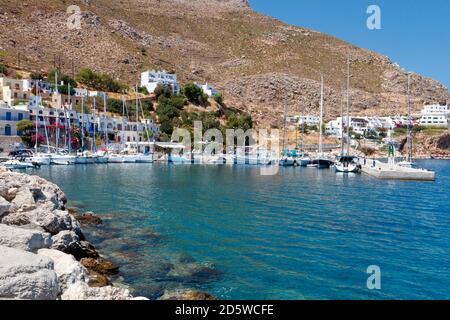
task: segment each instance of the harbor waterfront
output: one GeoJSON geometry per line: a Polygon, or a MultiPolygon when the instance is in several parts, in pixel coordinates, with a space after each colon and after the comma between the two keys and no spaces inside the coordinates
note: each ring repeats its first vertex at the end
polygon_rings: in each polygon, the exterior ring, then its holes
{"type": "Polygon", "coordinates": [[[120,266],[121,276],[117,281],[130,286],[135,294],[158,299],[167,288],[192,288],[207,292],[220,299],[450,299],[449,245],[450,241],[450,220],[448,213],[450,182],[450,161],[420,160],[416,165],[436,172],[436,182],[376,180],[367,175],[337,174],[332,170],[315,170],[311,168],[284,167],[274,176],[262,176],[258,167],[249,166],[138,164],[75,166],[42,166],[40,170],[28,171],[57,184],[66,193],[70,205],[98,214],[104,221],[104,226],[84,228],[86,235],[99,250],[120,266]],[[381,290],[367,289],[367,268],[374,265],[381,268],[381,290]]]}

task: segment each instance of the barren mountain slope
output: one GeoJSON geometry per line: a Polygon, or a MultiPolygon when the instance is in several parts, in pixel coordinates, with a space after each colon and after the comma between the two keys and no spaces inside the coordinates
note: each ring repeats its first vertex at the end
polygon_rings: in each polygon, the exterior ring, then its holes
{"type": "MultiPolygon", "coordinates": [[[[367,114],[399,113],[405,110],[406,75],[386,57],[354,46],[327,35],[306,29],[291,26],[252,11],[246,0],[86,0],[82,1],[46,0],[29,0],[18,3],[6,0],[0,0],[0,59],[10,66],[24,69],[45,71],[54,65],[61,65],[64,72],[71,74],[73,64],[75,72],[82,67],[89,67],[99,71],[110,73],[131,85],[137,82],[141,71],[145,69],[163,69],[176,72],[181,81],[208,81],[223,92],[227,103],[251,112],[260,125],[277,124],[281,120],[284,100],[289,104],[289,114],[297,114],[301,112],[317,113],[320,75],[323,73],[326,84],[326,112],[329,117],[339,114],[343,94],[341,89],[345,84],[346,58],[349,53],[352,61],[352,110],[367,114]],[[67,27],[67,6],[77,4],[82,9],[81,30],[72,30],[67,27]]],[[[444,102],[450,99],[448,90],[436,81],[414,74],[412,78],[412,90],[414,98],[414,110],[419,110],[424,102],[444,102]]]]}

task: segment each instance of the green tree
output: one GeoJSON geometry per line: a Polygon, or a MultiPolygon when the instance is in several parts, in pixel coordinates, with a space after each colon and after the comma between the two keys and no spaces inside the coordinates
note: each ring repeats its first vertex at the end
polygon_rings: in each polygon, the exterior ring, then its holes
{"type": "Polygon", "coordinates": [[[160,98],[168,98],[172,97],[172,90],[170,86],[166,85],[158,84],[155,89],[154,92],[156,99],[159,101],[160,98]]]}
{"type": "Polygon", "coordinates": [[[34,72],[30,74],[30,78],[33,80],[43,80],[44,78],[43,74],[39,72],[34,72]]]}
{"type": "Polygon", "coordinates": [[[202,89],[195,84],[193,83],[189,83],[185,85],[184,85],[182,89],[182,93],[188,100],[190,102],[196,105],[204,105],[206,104],[208,100],[208,96],[204,93],[202,89]]]}
{"type": "Polygon", "coordinates": [[[172,122],[168,119],[165,119],[161,122],[160,127],[160,132],[165,134],[169,136],[171,136],[174,130],[172,122]]]}
{"type": "Polygon", "coordinates": [[[32,122],[29,120],[24,119],[18,122],[17,121],[16,127],[18,131],[22,132],[21,139],[23,143],[29,147],[33,146],[32,145],[32,135],[34,130],[34,126],[32,122]]]}
{"type": "Polygon", "coordinates": [[[220,105],[222,106],[223,104],[223,97],[221,93],[216,93],[213,97],[215,102],[220,105]]]}
{"type": "Polygon", "coordinates": [[[4,64],[0,63],[0,74],[2,74],[6,76],[8,74],[8,70],[6,66],[4,64]]]}
{"type": "Polygon", "coordinates": [[[138,88],[138,92],[143,94],[145,95],[149,95],[149,93],[146,87],[144,86],[138,88]]]}
{"type": "Polygon", "coordinates": [[[61,82],[63,82],[65,86],[66,84],[66,86],[70,84],[71,87],[76,87],[77,85],[76,81],[69,76],[64,74],[62,74],[60,70],[56,68],[52,68],[48,73],[47,78],[48,82],[53,83],[55,83],[56,78],[58,82],[58,87],[61,82]]]}

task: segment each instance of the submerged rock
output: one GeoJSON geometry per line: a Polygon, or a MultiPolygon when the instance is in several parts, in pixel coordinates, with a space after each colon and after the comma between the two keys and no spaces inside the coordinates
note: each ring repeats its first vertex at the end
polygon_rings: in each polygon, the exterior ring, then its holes
{"type": "Polygon", "coordinates": [[[58,278],[56,273],[53,269],[55,265],[51,259],[28,252],[8,247],[0,246],[0,298],[19,299],[48,300],[53,300],[57,298],[59,291],[58,278]]]}
{"type": "Polygon", "coordinates": [[[58,277],[60,288],[60,294],[65,290],[71,285],[77,282],[88,282],[88,271],[71,255],[62,252],[57,250],[49,249],[38,249],[38,255],[49,258],[53,261],[54,265],[54,269],[58,277]]]}
{"type": "Polygon", "coordinates": [[[167,273],[167,277],[176,281],[188,281],[186,282],[195,281],[209,281],[211,278],[219,276],[221,273],[216,268],[214,264],[208,263],[203,264],[195,263],[186,263],[184,264],[177,264],[167,273]]]}
{"type": "Polygon", "coordinates": [[[80,262],[86,269],[105,275],[115,275],[119,273],[119,267],[110,261],[103,258],[94,259],[92,258],[83,258],[80,262]]]}
{"type": "Polygon", "coordinates": [[[0,224],[0,245],[14,248],[32,252],[36,252],[38,249],[47,248],[51,247],[52,241],[49,233],[45,233],[37,230],[26,229],[0,224]]]}
{"type": "Polygon", "coordinates": [[[89,274],[89,278],[88,285],[91,287],[103,287],[111,285],[111,284],[108,278],[104,275],[91,270],[88,270],[89,274]]]}
{"type": "Polygon", "coordinates": [[[163,295],[158,299],[160,300],[217,300],[215,297],[207,293],[190,289],[177,289],[175,290],[166,290],[163,295]]]}
{"type": "Polygon", "coordinates": [[[88,212],[84,213],[75,213],[73,214],[75,218],[80,224],[85,225],[100,225],[103,223],[102,219],[97,216],[96,216],[91,212],[88,212]]]}

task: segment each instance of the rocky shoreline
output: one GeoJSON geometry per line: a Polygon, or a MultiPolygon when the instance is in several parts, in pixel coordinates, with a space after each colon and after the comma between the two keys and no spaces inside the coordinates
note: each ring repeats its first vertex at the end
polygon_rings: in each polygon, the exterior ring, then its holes
{"type": "MultiPolygon", "coordinates": [[[[118,273],[118,267],[111,262],[101,257],[93,245],[85,237],[75,215],[71,214],[66,207],[67,200],[65,195],[56,185],[38,177],[9,171],[0,166],[0,299],[71,300],[118,300],[147,299],[142,297],[133,297],[128,289],[110,286],[108,276],[118,273]]],[[[86,221],[87,215],[82,215],[79,221],[86,221]]],[[[93,220],[99,222],[99,218],[91,216],[93,220]]]]}
{"type": "MultiPolygon", "coordinates": [[[[0,166],[0,299],[55,300],[149,300],[144,297],[133,297],[129,289],[111,285],[110,277],[119,274],[119,267],[112,262],[104,258],[86,238],[82,230],[83,226],[102,225],[102,220],[90,212],[80,212],[75,208],[67,208],[67,198],[58,186],[40,177],[11,171],[0,166]]],[[[209,294],[190,289],[165,290],[159,300],[214,300],[215,298],[209,294]]]]}

